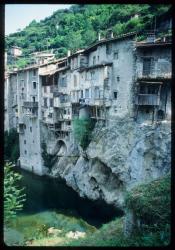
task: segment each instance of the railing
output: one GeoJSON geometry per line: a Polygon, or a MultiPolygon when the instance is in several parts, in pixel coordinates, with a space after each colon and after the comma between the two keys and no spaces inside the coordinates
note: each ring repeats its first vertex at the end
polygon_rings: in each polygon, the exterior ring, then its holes
{"type": "Polygon", "coordinates": [[[34,102],[28,101],[26,102],[24,102],[23,105],[25,108],[38,108],[38,102],[34,102]]]}
{"type": "Polygon", "coordinates": [[[135,104],[138,105],[159,105],[160,99],[160,97],[158,95],[154,94],[138,94],[136,97],[135,104]]]}

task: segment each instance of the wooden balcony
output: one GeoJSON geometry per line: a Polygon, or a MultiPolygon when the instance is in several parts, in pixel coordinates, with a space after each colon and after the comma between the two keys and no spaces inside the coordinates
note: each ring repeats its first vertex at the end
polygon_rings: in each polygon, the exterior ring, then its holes
{"type": "Polygon", "coordinates": [[[159,95],[155,94],[138,94],[136,97],[135,104],[141,106],[147,105],[150,106],[158,106],[160,102],[160,98],[159,95]]]}
{"type": "Polygon", "coordinates": [[[28,102],[24,102],[23,104],[24,108],[38,108],[38,102],[26,101],[28,102]]]}

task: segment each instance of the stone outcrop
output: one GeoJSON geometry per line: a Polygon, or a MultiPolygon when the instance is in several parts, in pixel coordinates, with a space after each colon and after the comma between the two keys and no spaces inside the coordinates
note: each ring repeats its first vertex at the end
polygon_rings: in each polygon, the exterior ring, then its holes
{"type": "Polygon", "coordinates": [[[121,119],[110,124],[111,125],[98,130],[98,124],[93,132],[92,140],[85,152],[81,152],[75,144],[70,145],[65,156],[59,157],[58,161],[54,166],[52,170],[52,176],[59,176],[66,180],[67,184],[77,191],[81,197],[86,197],[92,200],[104,200],[107,204],[112,204],[116,207],[122,209],[123,205],[125,191],[141,183],[145,183],[164,175],[170,171],[171,139],[171,125],[167,122],[158,122],[152,125],[144,124],[138,124],[132,120],[121,119]]]}

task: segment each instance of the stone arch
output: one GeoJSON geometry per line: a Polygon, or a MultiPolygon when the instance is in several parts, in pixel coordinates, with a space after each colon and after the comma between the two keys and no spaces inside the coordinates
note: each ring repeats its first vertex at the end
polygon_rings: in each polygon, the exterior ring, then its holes
{"type": "Polygon", "coordinates": [[[163,120],[165,117],[165,112],[164,111],[160,109],[160,110],[157,111],[157,119],[159,120],[163,120]]]}
{"type": "Polygon", "coordinates": [[[64,156],[65,155],[67,151],[67,147],[66,143],[63,139],[59,139],[61,140],[58,140],[55,146],[55,154],[57,154],[57,156],[64,156]]]}

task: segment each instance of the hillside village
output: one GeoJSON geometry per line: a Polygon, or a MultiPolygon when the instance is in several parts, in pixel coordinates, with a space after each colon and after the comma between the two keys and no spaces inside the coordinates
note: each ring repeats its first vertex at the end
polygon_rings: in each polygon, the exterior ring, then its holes
{"type": "Polygon", "coordinates": [[[7,48],[5,52],[4,103],[5,159],[8,165],[11,158],[15,172],[21,171],[25,177],[28,191],[27,202],[29,208],[38,207],[40,212],[31,216],[24,211],[24,220],[19,214],[19,225],[14,224],[11,229],[6,225],[5,240],[11,244],[34,246],[46,245],[82,246],[163,246],[170,243],[170,194],[171,156],[171,111],[172,57],[172,23],[171,8],[166,13],[167,6],[144,5],[143,10],[140,5],[134,7],[129,5],[124,8],[101,5],[100,10],[90,5],[76,5],[67,10],[60,10],[39,23],[33,22],[21,32],[21,36],[17,33],[7,38],[7,48]],[[116,217],[98,229],[93,226],[93,233],[81,231],[82,221],[79,212],[79,199],[85,202],[85,215],[89,216],[91,222],[91,206],[85,201],[92,202],[92,209],[97,219],[102,215],[107,217],[105,210],[109,205],[109,212],[112,217],[112,210],[116,217]],[[32,50],[33,43],[39,49],[41,30],[48,30],[53,34],[52,41],[53,47],[47,46],[47,50],[32,50]],[[84,15],[93,26],[82,30],[81,40],[72,46],[76,39],[77,30],[84,15]],[[96,22],[98,29],[89,38],[90,43],[84,35],[89,33],[96,22]],[[61,40],[64,46],[59,49],[65,53],[56,54],[54,49],[61,40]],[[13,239],[14,229],[22,234],[23,239],[13,239]],[[25,221],[25,215],[27,220],[31,222],[32,233],[28,232],[28,225],[25,221]],[[111,27],[103,25],[99,17],[110,23],[111,27]],[[42,205],[50,201],[54,210],[42,205]],[[83,237],[72,237],[68,239],[67,235],[83,234],[83,237]],[[69,33],[73,40],[68,44],[66,38],[69,33]],[[75,192],[78,198],[75,203],[71,198],[75,192]],[[54,31],[53,27],[59,21],[59,29],[54,31]],[[37,26],[39,31],[32,40],[37,26]],[[36,228],[33,227],[32,217],[36,222],[36,228]],[[71,24],[67,25],[73,19],[77,25],[71,24]],[[48,233],[52,230],[58,233],[54,235],[48,233]],[[42,215],[46,217],[46,222],[42,221],[42,215]],[[70,219],[68,225],[63,218],[70,219]],[[76,222],[74,212],[77,217],[80,222],[76,222]],[[149,10],[153,11],[149,19],[149,10]],[[111,16],[105,16],[111,10],[111,16]],[[25,42],[27,36],[32,39],[25,42]],[[23,234],[23,222],[26,232],[23,234]],[[43,184],[48,193],[44,192],[43,184]],[[136,30],[128,28],[135,26],[136,30]],[[139,32],[141,27],[146,28],[139,32]],[[55,186],[52,190],[52,181],[55,186]],[[37,218],[41,220],[38,225],[37,218]]]}
{"type": "MultiPolygon", "coordinates": [[[[171,120],[171,101],[170,97],[171,73],[171,36],[166,36],[160,39],[153,32],[149,33],[145,41],[137,42],[137,36],[134,32],[113,38],[113,34],[110,30],[107,38],[100,38],[100,33],[97,42],[86,49],[79,50],[73,54],[69,50],[67,57],[55,60],[54,54],[43,52],[34,53],[34,64],[23,69],[15,70],[11,72],[6,72],[5,87],[5,129],[17,128],[20,140],[20,163],[21,167],[40,175],[46,174],[46,172],[41,155],[42,150],[41,145],[44,137],[43,134],[43,128],[49,136],[47,141],[48,151],[50,153],[61,150],[66,152],[67,148],[66,144],[73,140],[72,125],[73,119],[77,117],[82,118],[90,118],[105,126],[109,126],[111,120],[116,120],[120,117],[128,117],[139,123],[144,123],[151,124],[158,121],[171,120]],[[57,149],[52,148],[55,141],[57,141],[57,149]],[[49,141],[53,136],[53,142],[49,141]]],[[[15,47],[11,49],[11,54],[17,57],[22,54],[20,48],[15,47]]],[[[171,21],[167,24],[171,25],[171,21]]],[[[171,29],[170,25],[167,29],[171,29]]]]}

